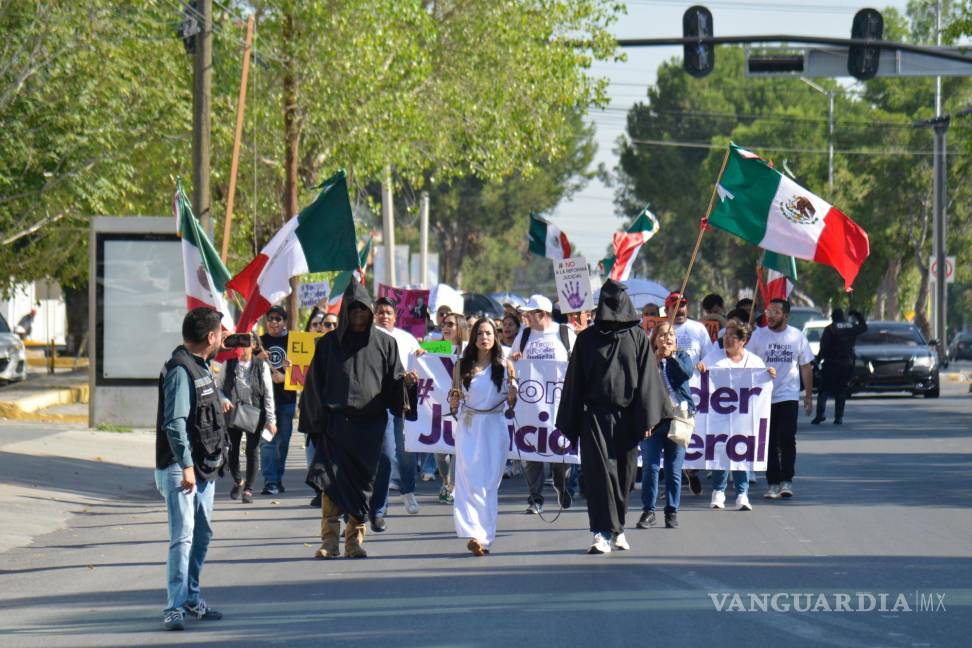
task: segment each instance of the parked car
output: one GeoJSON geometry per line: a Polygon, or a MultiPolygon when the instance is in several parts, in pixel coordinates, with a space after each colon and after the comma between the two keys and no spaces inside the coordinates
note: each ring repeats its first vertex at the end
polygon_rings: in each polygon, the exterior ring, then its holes
{"type": "Polygon", "coordinates": [[[493,318],[502,318],[504,311],[503,306],[490,296],[484,294],[467,292],[463,294],[464,305],[463,309],[463,313],[467,315],[486,315],[493,318]]]}
{"type": "Polygon", "coordinates": [[[940,391],[937,340],[926,341],[919,329],[909,322],[868,321],[868,331],[857,338],[855,353],[855,370],[851,385],[851,393],[907,391],[915,395],[921,394],[928,398],[938,398],[940,391]]]}
{"type": "Polygon", "coordinates": [[[811,351],[816,356],[819,351],[820,342],[824,330],[832,321],[824,319],[812,319],[803,324],[802,330],[808,340],[811,351]]]}
{"type": "MultiPolygon", "coordinates": [[[[821,320],[825,319],[823,313],[818,309],[814,307],[796,306],[792,306],[789,315],[788,324],[798,329],[802,330],[805,324],[811,320],[821,320]]],[[[757,311],[756,316],[761,315],[757,311]]]]}
{"type": "Polygon", "coordinates": [[[27,376],[26,359],[26,351],[24,343],[19,336],[13,333],[4,317],[0,314],[0,383],[25,380],[27,376]]]}
{"type": "Polygon", "coordinates": [[[949,347],[949,357],[955,360],[972,359],[972,332],[960,332],[954,336],[949,347]]]}

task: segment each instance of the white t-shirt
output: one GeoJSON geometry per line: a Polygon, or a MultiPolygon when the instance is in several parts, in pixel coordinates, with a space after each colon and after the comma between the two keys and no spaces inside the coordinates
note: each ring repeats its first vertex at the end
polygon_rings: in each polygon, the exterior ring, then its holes
{"type": "Polygon", "coordinates": [[[684,323],[674,325],[676,336],[677,349],[686,352],[689,356],[693,366],[705,357],[709,351],[712,344],[708,331],[702,323],[688,318],[684,323]]]}
{"type": "Polygon", "coordinates": [[[737,363],[732,361],[725,353],[725,349],[714,346],[702,361],[706,369],[723,368],[765,368],[766,366],[762,359],[744,348],[742,359],[737,363]]]}
{"type": "Polygon", "coordinates": [[[400,359],[403,369],[408,370],[408,359],[416,350],[420,348],[417,339],[410,333],[402,329],[394,328],[390,331],[380,326],[374,327],[384,333],[392,336],[396,340],[400,359]]]}
{"type": "Polygon", "coordinates": [[[777,374],[774,380],[772,403],[799,400],[800,384],[800,366],[810,363],[814,357],[810,349],[808,340],[801,330],[788,326],[782,331],[776,332],[768,327],[762,327],[755,330],[747,346],[748,350],[762,359],[768,367],[775,368],[777,374]]]}
{"type": "MultiPolygon", "coordinates": [[[[552,322],[550,326],[541,333],[532,329],[523,353],[523,359],[569,361],[569,354],[561,339],[560,332],[560,324],[552,322]]],[[[514,353],[519,352],[521,343],[521,339],[526,328],[524,327],[517,335],[511,346],[514,353]]],[[[576,333],[568,326],[567,336],[572,350],[576,341],[576,333]]]]}

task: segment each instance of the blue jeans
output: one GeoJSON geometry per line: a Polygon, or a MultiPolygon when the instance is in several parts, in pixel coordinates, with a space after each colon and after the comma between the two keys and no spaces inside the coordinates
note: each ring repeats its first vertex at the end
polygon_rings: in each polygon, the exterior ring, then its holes
{"type": "Polygon", "coordinates": [[[417,453],[405,451],[404,428],[404,420],[399,417],[392,417],[389,424],[393,423],[395,450],[395,457],[397,461],[399,470],[399,476],[400,494],[404,495],[415,491],[416,475],[417,453]]]}
{"type": "Polygon", "coordinates": [[[199,579],[213,531],[211,522],[215,488],[215,482],[198,479],[194,491],[188,494],[181,490],[182,470],[176,462],[164,469],[155,469],[155,484],[166,502],[169,533],[169,545],[167,561],[167,601],[164,613],[182,609],[187,605],[196,606],[200,600],[199,579]]]}
{"type": "MultiPolygon", "coordinates": [[[[746,470],[732,470],[732,476],[737,496],[747,493],[749,488],[748,473],[746,470]]],[[[711,470],[712,487],[714,491],[720,491],[725,492],[728,484],[729,471],[725,470],[711,470]]]]}
{"type": "Polygon", "coordinates": [[[292,403],[279,406],[276,412],[276,419],[277,433],[272,440],[261,445],[261,470],[265,485],[275,484],[279,486],[282,482],[293,428],[293,422],[296,404],[292,403]]]}
{"type": "Polygon", "coordinates": [[[372,517],[380,516],[384,517],[387,507],[388,496],[392,462],[396,456],[396,449],[395,420],[402,421],[402,419],[389,415],[382,446],[382,452],[380,456],[372,494],[369,505],[369,512],[372,517]]]}
{"type": "Polygon", "coordinates": [[[678,511],[680,500],[682,467],[686,449],[667,438],[670,422],[666,421],[656,427],[649,438],[642,440],[640,444],[642,460],[642,503],[644,511],[654,511],[658,490],[658,475],[662,460],[662,452],[664,449],[664,460],[666,495],[665,513],[673,513],[678,511]]]}

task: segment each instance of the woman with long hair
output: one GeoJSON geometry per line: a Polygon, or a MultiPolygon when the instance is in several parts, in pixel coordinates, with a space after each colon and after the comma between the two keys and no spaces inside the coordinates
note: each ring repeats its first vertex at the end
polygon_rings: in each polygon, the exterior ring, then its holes
{"type": "MultiPolygon", "coordinates": [[[[469,339],[469,330],[466,320],[461,313],[450,312],[442,321],[442,339],[452,343],[454,352],[457,357],[461,357],[469,339]]],[[[452,504],[454,500],[455,459],[449,460],[449,454],[435,454],[437,468],[443,483],[438,496],[438,501],[443,504],[452,504]]]]}
{"type": "Polygon", "coordinates": [[[505,314],[502,320],[502,327],[500,331],[500,344],[506,356],[509,356],[512,351],[512,344],[520,330],[522,324],[520,316],[514,312],[510,312],[505,314]]]}
{"type": "Polygon", "coordinates": [[[498,508],[498,490],[502,480],[509,443],[505,411],[515,403],[516,390],[509,364],[505,362],[494,323],[487,317],[476,321],[472,329],[472,343],[467,346],[458,365],[458,386],[449,392],[449,405],[458,414],[455,438],[456,462],[454,518],[457,536],[469,539],[467,547],[476,557],[486,555],[495,537],[498,508]]]}

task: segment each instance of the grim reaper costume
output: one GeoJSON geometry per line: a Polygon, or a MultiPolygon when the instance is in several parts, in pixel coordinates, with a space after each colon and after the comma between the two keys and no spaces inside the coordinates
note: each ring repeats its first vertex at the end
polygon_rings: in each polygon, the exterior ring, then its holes
{"type": "Polygon", "coordinates": [[[624,286],[610,279],[602,286],[594,326],[579,333],[567,370],[557,418],[557,427],[574,444],[579,443],[591,531],[596,535],[590,553],[604,553],[612,550],[629,548],[623,534],[627,499],[635,480],[638,442],[662,420],[673,418],[673,411],[647,335],[639,325],[641,317],[632,304],[624,286]]]}
{"type": "Polygon", "coordinates": [[[366,557],[363,545],[368,509],[376,474],[389,412],[409,418],[415,415],[406,404],[415,402],[413,387],[410,399],[404,381],[404,374],[394,337],[375,331],[372,303],[367,291],[362,285],[352,281],[344,293],[337,330],[318,339],[304,389],[301,416],[306,418],[301,427],[310,434],[315,445],[315,455],[307,476],[307,483],[322,493],[322,545],[315,555],[321,559],[339,556],[340,517],[342,513],[348,516],[345,532],[345,556],[350,557],[366,557]],[[360,333],[350,330],[349,311],[356,306],[367,308],[370,316],[368,327],[360,333]]]}

